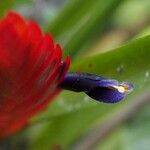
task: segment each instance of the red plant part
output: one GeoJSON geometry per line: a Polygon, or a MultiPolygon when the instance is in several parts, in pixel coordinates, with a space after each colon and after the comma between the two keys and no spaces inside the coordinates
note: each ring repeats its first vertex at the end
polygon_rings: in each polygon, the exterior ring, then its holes
{"type": "Polygon", "coordinates": [[[58,86],[63,79],[69,67],[70,62],[70,58],[68,56],[65,61],[62,61],[62,50],[59,44],[55,44],[51,35],[47,34],[43,35],[39,27],[35,22],[31,21],[25,21],[23,17],[18,14],[14,12],[9,12],[6,17],[0,20],[0,139],[16,132],[26,125],[31,118],[33,116],[44,109],[52,99],[60,90],[59,86],[58,86]]]}

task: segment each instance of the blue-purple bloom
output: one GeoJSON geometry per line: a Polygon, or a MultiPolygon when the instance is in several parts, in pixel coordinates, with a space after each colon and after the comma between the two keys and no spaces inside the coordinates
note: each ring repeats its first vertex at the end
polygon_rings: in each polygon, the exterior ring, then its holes
{"type": "Polygon", "coordinates": [[[115,103],[120,101],[121,100],[130,93],[131,93],[133,89],[133,85],[127,82],[123,82],[121,83],[116,80],[111,79],[107,79],[96,75],[91,74],[79,73],[67,73],[65,77],[62,83],[61,82],[61,87],[64,89],[73,91],[78,92],[84,92],[89,96],[94,99],[101,102],[108,103],[115,103]]]}

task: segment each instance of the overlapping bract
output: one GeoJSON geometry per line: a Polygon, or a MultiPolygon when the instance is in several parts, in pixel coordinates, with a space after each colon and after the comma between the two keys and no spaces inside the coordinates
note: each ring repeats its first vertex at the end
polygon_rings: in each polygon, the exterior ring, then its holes
{"type": "Polygon", "coordinates": [[[70,61],[68,56],[64,62],[62,60],[62,51],[60,45],[56,44],[55,46],[53,39],[49,34],[43,35],[40,29],[36,23],[32,21],[26,21],[18,14],[14,12],[9,12],[6,17],[0,20],[0,138],[5,137],[17,131],[26,125],[30,118],[45,108],[49,102],[60,90],[58,87],[68,69],[70,61]]]}

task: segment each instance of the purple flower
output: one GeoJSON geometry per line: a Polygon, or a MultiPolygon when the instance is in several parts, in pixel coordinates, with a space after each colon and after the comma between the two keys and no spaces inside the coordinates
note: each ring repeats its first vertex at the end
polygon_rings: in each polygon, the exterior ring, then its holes
{"type": "Polygon", "coordinates": [[[121,83],[116,80],[111,79],[107,79],[96,75],[91,74],[73,73],[67,73],[65,77],[62,83],[61,82],[61,87],[64,89],[73,91],[78,92],[84,92],[89,96],[92,98],[101,102],[108,103],[115,103],[120,101],[121,100],[131,92],[133,91],[133,85],[127,82],[123,82],[121,83]]]}

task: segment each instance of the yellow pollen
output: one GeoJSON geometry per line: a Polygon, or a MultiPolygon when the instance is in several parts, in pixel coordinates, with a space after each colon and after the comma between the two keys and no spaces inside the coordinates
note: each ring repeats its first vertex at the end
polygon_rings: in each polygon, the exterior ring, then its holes
{"type": "Polygon", "coordinates": [[[123,93],[128,93],[128,87],[121,85],[117,86],[113,86],[113,89],[114,87],[117,91],[118,89],[118,92],[123,93]]]}
{"type": "Polygon", "coordinates": [[[118,86],[117,90],[121,93],[125,93],[126,90],[125,89],[123,86],[118,86]]]}

